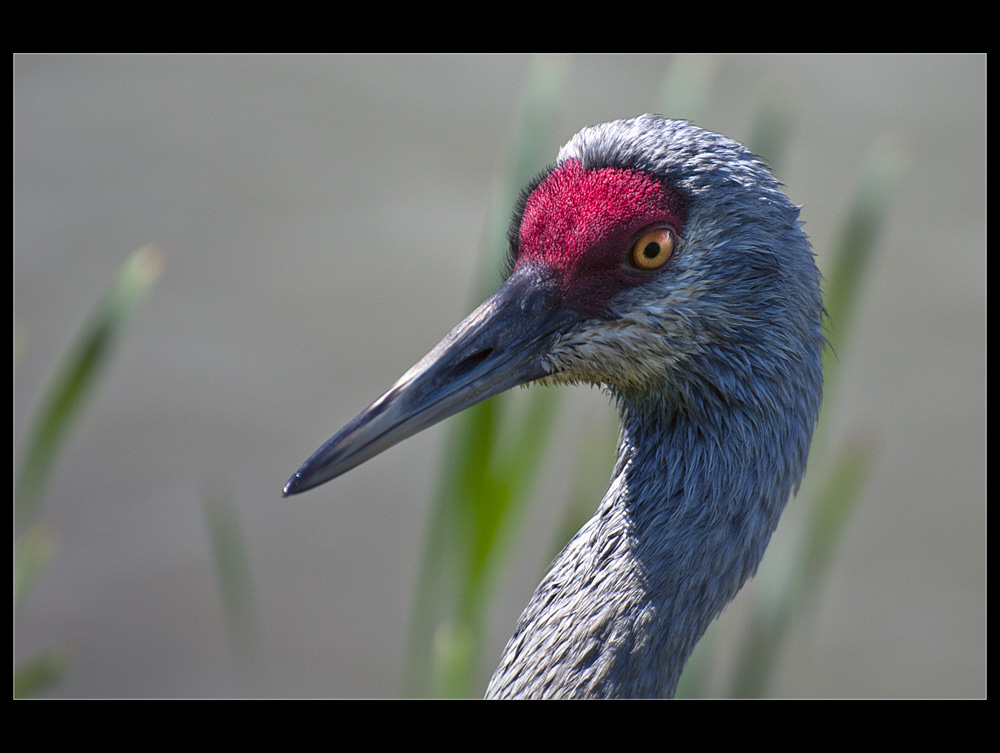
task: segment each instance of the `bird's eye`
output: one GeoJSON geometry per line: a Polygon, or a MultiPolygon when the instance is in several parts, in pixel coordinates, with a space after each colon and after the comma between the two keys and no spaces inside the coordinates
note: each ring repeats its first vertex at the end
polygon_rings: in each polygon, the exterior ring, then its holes
{"type": "Polygon", "coordinates": [[[663,265],[671,256],[675,246],[675,236],[672,230],[663,227],[650,230],[641,236],[632,247],[629,254],[629,260],[632,265],[642,270],[648,271],[657,269],[663,265]]]}

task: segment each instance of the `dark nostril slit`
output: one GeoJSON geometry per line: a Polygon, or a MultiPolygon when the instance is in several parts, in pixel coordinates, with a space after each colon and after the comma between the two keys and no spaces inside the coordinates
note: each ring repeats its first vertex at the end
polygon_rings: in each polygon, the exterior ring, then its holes
{"type": "Polygon", "coordinates": [[[469,356],[457,364],[455,370],[457,374],[463,374],[472,370],[490,356],[493,351],[492,347],[487,349],[477,352],[469,356]]]}

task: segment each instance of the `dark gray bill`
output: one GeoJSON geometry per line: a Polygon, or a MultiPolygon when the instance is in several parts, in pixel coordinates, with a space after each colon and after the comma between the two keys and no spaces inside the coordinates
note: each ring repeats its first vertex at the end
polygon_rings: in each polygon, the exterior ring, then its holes
{"type": "Polygon", "coordinates": [[[557,335],[582,315],[561,306],[561,299],[549,273],[542,267],[523,267],[512,274],[499,290],[462,322],[439,345],[401,377],[394,386],[317,450],[285,484],[283,497],[309,490],[347,471],[410,436],[507,389],[548,375],[542,358],[557,335]]]}

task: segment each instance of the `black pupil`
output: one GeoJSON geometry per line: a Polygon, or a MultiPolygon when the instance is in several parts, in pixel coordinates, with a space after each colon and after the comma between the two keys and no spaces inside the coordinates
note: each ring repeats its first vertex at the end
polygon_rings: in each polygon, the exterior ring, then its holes
{"type": "Polygon", "coordinates": [[[659,244],[655,242],[651,242],[643,249],[643,255],[648,259],[652,259],[659,255],[660,248],[659,244]]]}

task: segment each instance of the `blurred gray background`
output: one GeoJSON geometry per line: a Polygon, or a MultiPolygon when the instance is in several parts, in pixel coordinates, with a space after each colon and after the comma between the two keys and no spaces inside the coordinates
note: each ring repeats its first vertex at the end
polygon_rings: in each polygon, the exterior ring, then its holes
{"type": "MultiPolygon", "coordinates": [[[[57,468],[42,514],[59,536],[59,553],[15,621],[15,660],[58,645],[74,656],[72,671],[49,695],[69,697],[216,697],[245,693],[229,652],[202,504],[206,495],[224,495],[237,504],[248,543],[261,631],[266,696],[389,697],[397,695],[414,582],[446,429],[438,426],[308,495],[281,501],[281,485],[306,457],[428,350],[472,307],[493,183],[503,167],[514,111],[533,59],[526,56],[14,55],[15,451],[50,375],[130,251],[154,241],[165,251],[164,273],[133,324],[57,468]]],[[[715,85],[699,124],[743,140],[758,96],[767,86],[785,86],[797,105],[794,136],[779,176],[802,211],[822,268],[869,147],[879,137],[894,139],[910,159],[861,296],[854,339],[842,355],[835,435],[867,435],[877,449],[876,463],[814,616],[790,636],[773,692],[781,697],[979,697],[985,695],[985,55],[700,56],[715,85]]],[[[571,483],[579,435],[612,412],[599,391],[578,388],[566,402],[559,443],[519,541],[515,567],[492,612],[491,658],[497,656],[547,559],[560,492],[571,483]]],[[[580,126],[654,110],[675,56],[569,57],[565,97],[549,158],[580,126]]]]}

